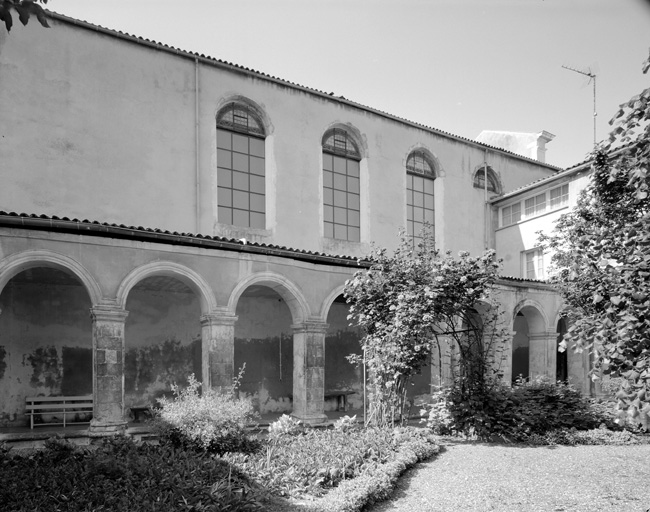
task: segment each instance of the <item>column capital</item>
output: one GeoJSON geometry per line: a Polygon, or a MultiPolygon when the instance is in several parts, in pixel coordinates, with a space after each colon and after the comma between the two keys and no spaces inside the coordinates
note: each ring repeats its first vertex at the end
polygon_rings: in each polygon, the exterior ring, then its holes
{"type": "Polygon", "coordinates": [[[237,315],[226,313],[209,313],[201,316],[200,321],[202,326],[212,326],[221,325],[230,326],[235,325],[238,319],[237,315]]]}
{"type": "Polygon", "coordinates": [[[312,320],[290,325],[292,329],[294,333],[305,333],[326,334],[329,327],[329,324],[325,322],[312,320]]]}
{"type": "Polygon", "coordinates": [[[97,305],[90,308],[90,314],[93,321],[103,321],[124,323],[127,317],[129,312],[117,306],[111,305],[97,305]]]}

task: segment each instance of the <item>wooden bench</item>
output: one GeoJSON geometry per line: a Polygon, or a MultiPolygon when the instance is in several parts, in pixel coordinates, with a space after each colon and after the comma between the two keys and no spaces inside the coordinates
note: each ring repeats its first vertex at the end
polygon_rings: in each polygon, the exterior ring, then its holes
{"type": "Polygon", "coordinates": [[[35,426],[58,425],[65,427],[71,424],[78,424],[89,423],[93,413],[93,395],[85,395],[83,396],[46,396],[26,397],[26,414],[30,419],[30,427],[32,430],[35,426]],[[46,421],[45,416],[51,416],[53,417],[46,421]]]}
{"type": "Polygon", "coordinates": [[[329,398],[336,398],[337,402],[337,411],[347,411],[348,407],[347,396],[357,393],[355,391],[349,390],[333,390],[331,391],[325,391],[324,397],[326,401],[329,398]]]}

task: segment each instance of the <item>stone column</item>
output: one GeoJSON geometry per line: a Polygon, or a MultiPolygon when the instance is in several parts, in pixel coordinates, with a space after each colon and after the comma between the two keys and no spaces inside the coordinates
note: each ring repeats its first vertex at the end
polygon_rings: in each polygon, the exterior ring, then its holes
{"type": "Polygon", "coordinates": [[[109,305],[91,307],[91,316],[93,323],[93,389],[94,411],[89,430],[91,435],[101,435],[119,433],[125,430],[127,422],[124,416],[124,375],[125,321],[129,312],[116,306],[109,305]]]}
{"type": "Polygon", "coordinates": [[[234,371],[234,348],[235,326],[238,317],[231,314],[206,314],[201,317],[202,333],[202,380],[207,388],[229,391],[233,383],[234,371]]]}
{"type": "Polygon", "coordinates": [[[314,321],[310,321],[295,325],[292,325],[293,333],[294,366],[293,371],[293,416],[307,424],[318,424],[326,421],[327,417],[324,413],[324,381],[325,339],[328,327],[326,323],[314,321]]]}
{"type": "Polygon", "coordinates": [[[529,335],[529,372],[532,379],[539,376],[544,376],[550,379],[554,382],[556,374],[557,346],[557,332],[551,332],[533,333],[529,335]]]}

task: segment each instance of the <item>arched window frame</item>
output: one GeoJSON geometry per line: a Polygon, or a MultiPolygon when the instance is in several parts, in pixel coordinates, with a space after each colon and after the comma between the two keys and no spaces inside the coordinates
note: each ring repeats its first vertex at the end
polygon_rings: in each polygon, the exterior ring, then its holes
{"type": "MultiPolygon", "coordinates": [[[[499,180],[495,172],[491,167],[487,166],[487,176],[488,182],[487,191],[496,194],[500,194],[500,187],[499,180]]],[[[485,169],[482,165],[474,174],[473,183],[474,188],[478,188],[482,190],[485,188],[484,181],[485,169]]]]}
{"type": "Polygon", "coordinates": [[[332,128],[325,133],[322,139],[323,167],[323,189],[324,233],[325,237],[356,242],[360,242],[360,162],[362,158],[358,143],[348,131],[341,128],[332,128]]]}
{"type": "Polygon", "coordinates": [[[415,150],[410,153],[406,162],[407,184],[406,192],[407,196],[407,234],[415,239],[419,239],[425,221],[431,226],[431,235],[435,236],[435,217],[434,184],[436,177],[436,168],[432,159],[423,150],[415,150]]]}
{"type": "Polygon", "coordinates": [[[262,117],[252,106],[242,102],[230,102],[219,109],[216,117],[217,139],[217,152],[218,222],[246,228],[264,229],[266,225],[266,187],[265,142],[266,132],[262,117]]]}

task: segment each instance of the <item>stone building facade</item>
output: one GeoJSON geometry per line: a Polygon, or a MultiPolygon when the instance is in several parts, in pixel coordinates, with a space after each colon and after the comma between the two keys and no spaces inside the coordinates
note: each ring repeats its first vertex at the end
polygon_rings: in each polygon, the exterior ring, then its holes
{"type": "MultiPolygon", "coordinates": [[[[499,284],[500,303],[515,332],[505,373],[508,380],[517,372],[569,377],[585,388],[587,364],[582,355],[557,363],[560,299],[525,262],[539,218],[513,220],[512,205],[538,195],[571,173],[515,153],[404,120],[339,97],[224,62],[53,14],[49,31],[32,24],[0,34],[0,368],[0,426],[24,424],[25,396],[93,394],[94,416],[89,430],[98,434],[123,430],[131,407],[149,403],[193,372],[209,387],[228,386],[245,363],[240,391],[254,398],[261,413],[289,412],[307,422],[318,423],[338,404],[329,397],[334,390],[349,390],[352,408],[361,407],[361,373],[344,358],[359,349],[359,331],[349,326],[342,288],[372,244],[394,248],[400,228],[416,234],[425,220],[434,225],[436,244],[441,250],[479,252],[493,246],[505,260],[504,277],[499,284]]],[[[428,368],[415,384],[414,394],[427,393],[433,372],[428,368]]]]}

